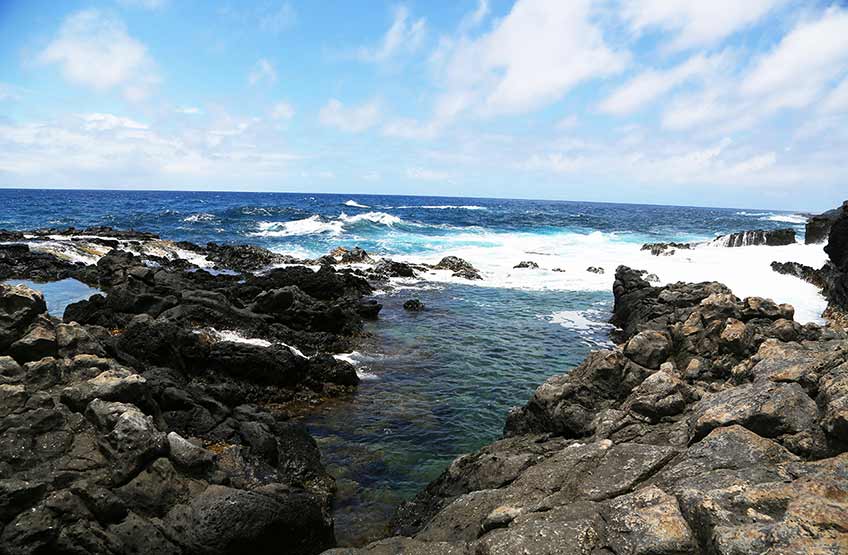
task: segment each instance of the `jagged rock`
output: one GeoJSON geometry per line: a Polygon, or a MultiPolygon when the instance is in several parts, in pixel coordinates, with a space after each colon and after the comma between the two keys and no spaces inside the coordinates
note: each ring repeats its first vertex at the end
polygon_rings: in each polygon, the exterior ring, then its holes
{"type": "Polygon", "coordinates": [[[200,468],[209,466],[215,461],[215,454],[205,449],[196,445],[175,432],[169,432],[167,438],[169,449],[169,456],[177,465],[188,468],[200,468]]]}
{"type": "Polygon", "coordinates": [[[662,370],[650,375],[634,389],[624,405],[628,409],[655,420],[665,416],[670,416],[678,414],[684,410],[687,404],[693,397],[689,387],[681,380],[672,374],[662,370]]]}
{"type": "Polygon", "coordinates": [[[176,533],[178,540],[187,552],[196,553],[222,554],[240,552],[263,554],[279,553],[282,546],[293,553],[317,553],[333,546],[332,520],[325,516],[317,499],[303,492],[290,492],[261,488],[255,491],[245,491],[222,486],[210,485],[187,505],[178,505],[168,513],[164,520],[165,524],[176,533]]]}
{"type": "Polygon", "coordinates": [[[405,302],[404,302],[403,306],[404,310],[412,312],[419,312],[424,310],[425,306],[419,299],[411,299],[405,302]]]}
{"type": "Polygon", "coordinates": [[[712,243],[726,247],[735,247],[761,245],[770,246],[778,246],[795,244],[795,230],[790,228],[774,230],[760,230],[746,231],[718,236],[712,243]]]}
{"type": "Polygon", "coordinates": [[[689,420],[690,434],[693,440],[700,439],[715,428],[735,424],[739,424],[765,437],[776,437],[787,434],[795,434],[813,428],[817,415],[817,408],[815,403],[798,384],[788,383],[758,382],[735,387],[706,396],[693,407],[693,413],[689,420]]]}
{"type": "Polygon", "coordinates": [[[46,357],[51,357],[57,354],[57,347],[56,334],[52,326],[48,323],[38,322],[29,329],[26,334],[12,344],[9,348],[9,353],[20,363],[24,363],[39,360],[46,357]]]}
{"type": "Polygon", "coordinates": [[[587,267],[586,271],[590,273],[600,274],[604,274],[605,272],[604,268],[595,266],[590,266],[588,267],[587,267]]]}
{"type": "Polygon", "coordinates": [[[671,350],[671,340],[666,334],[653,330],[647,330],[637,334],[630,339],[625,346],[624,351],[625,356],[644,367],[652,369],[658,369],[661,363],[665,361],[671,350]]]}
{"type": "Polygon", "coordinates": [[[109,461],[113,483],[120,484],[135,476],[147,463],[167,453],[166,435],[157,430],[151,418],[145,415],[133,405],[116,402],[109,402],[96,399],[87,405],[86,416],[103,435],[103,440],[100,444],[100,448],[109,461]]]}
{"type": "Polygon", "coordinates": [[[838,207],[818,215],[811,216],[808,220],[805,227],[805,244],[809,244],[822,243],[827,241],[832,224],[839,218],[842,210],[838,207]]]}
{"type": "Polygon", "coordinates": [[[150,405],[150,397],[146,382],[142,376],[125,369],[117,369],[104,371],[96,376],[79,384],[65,388],[61,394],[62,401],[75,410],[83,412],[90,402],[97,398],[103,401],[146,404],[150,405]]]}
{"type": "Polygon", "coordinates": [[[11,286],[0,283],[0,350],[5,351],[36,318],[40,314],[46,312],[46,304],[42,294],[25,286],[11,286]]]}
{"type": "Polygon", "coordinates": [[[667,243],[662,242],[658,243],[647,243],[642,245],[641,250],[644,251],[650,251],[651,254],[655,256],[669,256],[675,254],[677,249],[684,249],[688,250],[692,248],[691,243],[685,243],[669,242],[667,243]]]}
{"type": "Polygon", "coordinates": [[[408,263],[398,262],[388,259],[383,259],[374,266],[374,271],[389,277],[416,277],[415,270],[408,263]]]}
{"type": "Polygon", "coordinates": [[[365,250],[359,247],[355,247],[351,249],[348,249],[344,247],[339,247],[330,252],[330,255],[339,259],[342,264],[370,263],[374,261],[372,259],[365,250]]]}
{"type": "Polygon", "coordinates": [[[536,263],[532,261],[523,261],[513,267],[516,269],[538,269],[539,265],[536,263]]]}
{"type": "Polygon", "coordinates": [[[90,354],[102,357],[106,355],[104,348],[96,338],[86,329],[77,323],[73,322],[69,324],[58,324],[56,327],[56,338],[59,356],[70,358],[79,354],[90,354]]]}
{"type": "Polygon", "coordinates": [[[440,262],[433,266],[434,269],[449,270],[453,272],[452,276],[470,280],[481,280],[483,279],[478,270],[470,263],[460,258],[453,256],[448,256],[441,259],[440,262]]]}

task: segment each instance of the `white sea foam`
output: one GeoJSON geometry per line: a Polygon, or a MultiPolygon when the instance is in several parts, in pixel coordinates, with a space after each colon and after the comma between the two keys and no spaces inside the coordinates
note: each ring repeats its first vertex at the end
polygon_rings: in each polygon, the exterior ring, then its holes
{"type": "Polygon", "coordinates": [[[266,340],[258,338],[247,338],[237,331],[231,330],[219,330],[209,327],[202,330],[195,330],[195,333],[207,333],[213,340],[223,342],[231,342],[245,344],[262,347],[268,347],[272,346],[272,343],[266,340]]]}
{"type": "Polygon", "coordinates": [[[736,215],[753,216],[767,216],[771,214],[767,212],[755,212],[739,211],[735,213],[736,215]]]}
{"type": "Polygon", "coordinates": [[[359,203],[354,200],[349,200],[344,203],[346,206],[358,208],[369,208],[369,206],[365,205],[359,203]]]}
{"type": "Polygon", "coordinates": [[[770,215],[759,219],[763,220],[787,223],[794,224],[805,224],[808,219],[807,217],[799,214],[793,214],[789,215],[783,214],[779,214],[777,215],[770,215]]]}
{"type": "Polygon", "coordinates": [[[604,320],[609,316],[598,310],[591,309],[582,311],[572,310],[559,311],[543,317],[547,321],[577,332],[577,334],[583,337],[593,345],[598,346],[608,346],[613,344],[608,340],[607,333],[614,327],[604,320]],[[600,335],[603,339],[596,339],[600,335]]]}
{"type": "Polygon", "coordinates": [[[366,213],[349,216],[343,212],[338,217],[341,222],[352,224],[363,221],[368,221],[379,224],[390,226],[403,222],[402,218],[383,212],[366,212],[366,213]]]}
{"type": "Polygon", "coordinates": [[[319,215],[315,215],[308,218],[297,220],[283,222],[267,221],[261,221],[257,223],[259,231],[251,233],[252,236],[269,237],[282,237],[328,233],[335,235],[340,234],[343,230],[343,223],[340,221],[325,221],[319,215]]]}
{"type": "Polygon", "coordinates": [[[396,207],[398,209],[429,209],[444,210],[448,209],[481,210],[487,210],[487,208],[482,206],[472,205],[424,205],[420,206],[412,205],[405,205],[396,207]]]}
{"type": "Polygon", "coordinates": [[[215,216],[211,214],[207,213],[195,213],[187,216],[181,220],[184,222],[189,222],[193,223],[194,222],[211,221],[215,220],[215,216]]]}
{"type": "Polygon", "coordinates": [[[353,351],[353,352],[332,355],[334,358],[352,364],[356,369],[357,374],[360,380],[374,380],[379,379],[377,375],[371,372],[368,372],[363,366],[363,361],[364,355],[358,351],[353,351]]]}
{"type": "Polygon", "coordinates": [[[653,256],[647,251],[640,251],[641,243],[630,237],[596,231],[588,234],[571,233],[545,234],[480,232],[476,233],[461,233],[435,238],[422,246],[437,253],[423,259],[421,255],[394,256],[400,261],[437,263],[443,256],[452,255],[467,260],[480,270],[484,278],[480,281],[470,281],[452,276],[449,270],[433,270],[423,275],[429,281],[457,283],[483,287],[499,287],[531,290],[594,291],[611,291],[616,267],[622,264],[658,275],[661,283],[715,281],[725,283],[738,297],[759,296],[793,304],[796,309],[796,319],[801,322],[819,321],[826,304],[816,287],[794,277],[778,274],[769,267],[772,261],[795,261],[818,268],[827,260],[821,245],[758,246],[731,248],[715,248],[699,247],[689,250],[679,250],[672,256],[653,256]],[[541,265],[539,269],[513,269],[522,260],[532,260],[541,265]],[[585,271],[590,266],[602,267],[606,273],[596,274],[585,271]],[[554,267],[566,272],[553,272],[554,267]]]}

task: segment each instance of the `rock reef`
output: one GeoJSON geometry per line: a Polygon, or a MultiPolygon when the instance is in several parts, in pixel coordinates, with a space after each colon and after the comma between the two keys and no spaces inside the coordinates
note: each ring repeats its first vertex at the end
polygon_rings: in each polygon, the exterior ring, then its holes
{"type": "Polygon", "coordinates": [[[802,325],[793,320],[793,307],[758,298],[737,299],[722,283],[674,284],[656,288],[642,278],[644,273],[620,266],[616,273],[613,323],[619,327],[617,348],[592,352],[581,365],[542,384],[525,406],[513,409],[507,417],[503,439],[455,460],[444,473],[411,501],[400,507],[392,523],[394,536],[359,549],[334,549],[332,555],[409,553],[422,554],[475,554],[634,553],[645,554],[836,553],[848,550],[848,343],[844,332],[812,324],[802,325]]]}

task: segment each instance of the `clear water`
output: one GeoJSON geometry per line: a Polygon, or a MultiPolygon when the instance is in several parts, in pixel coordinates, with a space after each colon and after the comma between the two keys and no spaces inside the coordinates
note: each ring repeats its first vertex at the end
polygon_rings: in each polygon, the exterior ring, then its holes
{"type": "Polygon", "coordinates": [[[66,307],[70,304],[86,299],[95,294],[100,293],[99,289],[92,288],[77,280],[71,278],[54,282],[44,283],[35,282],[28,280],[10,280],[4,283],[12,285],[23,285],[42,292],[44,296],[49,314],[58,318],[62,318],[66,307]]]}
{"type": "Polygon", "coordinates": [[[0,229],[102,225],[155,231],[167,239],[227,243],[251,243],[294,255],[318,256],[337,246],[360,246],[375,255],[433,263],[448,253],[464,257],[480,268],[486,279],[472,284],[437,272],[379,297],[384,306],[380,320],[367,327],[372,335],[351,358],[364,378],[354,397],[325,405],[303,419],[321,446],[325,463],[338,480],[337,535],[342,543],[359,543],[381,532],[393,507],[437,476],[451,459],[500,437],[507,408],[524,403],[543,379],[574,366],[593,348],[606,344],[614,268],[622,263],[656,272],[662,281],[717,279],[726,283],[739,295],[763,295],[794,303],[801,320],[816,320],[824,304],[813,287],[769,270],[770,260],[795,260],[817,266],[825,259],[820,246],[754,247],[737,249],[703,248],[669,257],[653,257],[639,249],[641,242],[707,240],[719,234],[752,229],[794,228],[803,236],[803,215],[754,209],[726,209],[517,200],[314,194],[0,190],[0,229]],[[424,313],[405,313],[401,303],[415,296],[428,306],[424,313]],[[536,260],[541,270],[517,270],[512,267],[522,260],[536,260]],[[604,267],[602,275],[585,272],[588,265],[604,267]]]}

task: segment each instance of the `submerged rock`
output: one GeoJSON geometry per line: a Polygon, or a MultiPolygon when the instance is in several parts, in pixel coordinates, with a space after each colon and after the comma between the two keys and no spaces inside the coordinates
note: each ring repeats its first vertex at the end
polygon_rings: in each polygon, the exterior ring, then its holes
{"type": "Polygon", "coordinates": [[[425,306],[419,299],[411,299],[407,301],[403,304],[404,310],[412,312],[419,312],[424,310],[425,306]]]}

